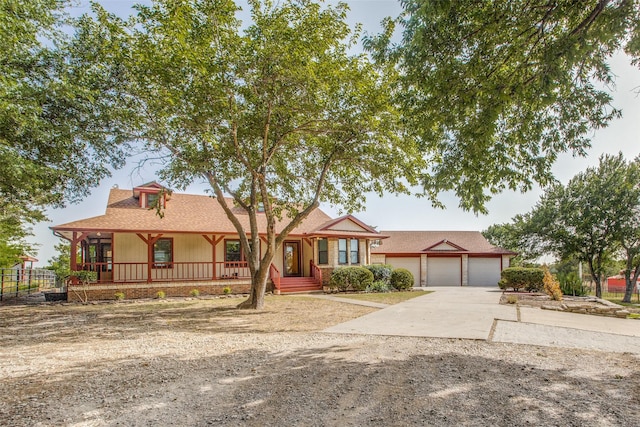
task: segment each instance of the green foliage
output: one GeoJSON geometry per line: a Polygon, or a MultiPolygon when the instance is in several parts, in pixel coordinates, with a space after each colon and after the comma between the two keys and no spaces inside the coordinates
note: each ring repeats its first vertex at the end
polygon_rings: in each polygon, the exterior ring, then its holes
{"type": "Polygon", "coordinates": [[[391,291],[391,289],[388,283],[384,281],[380,280],[376,281],[375,281],[370,285],[366,288],[365,292],[370,293],[386,293],[391,291]]]}
{"type": "Polygon", "coordinates": [[[90,283],[95,282],[97,279],[97,273],[94,271],[82,270],[78,270],[80,271],[73,271],[70,273],[70,277],[75,277],[81,284],[86,285],[90,283]]]}
{"type": "Polygon", "coordinates": [[[549,270],[546,266],[543,269],[544,274],[543,281],[543,287],[546,294],[549,295],[552,300],[561,301],[562,299],[562,292],[560,288],[560,284],[557,279],[549,270]]]}
{"type": "Polygon", "coordinates": [[[163,290],[156,292],[156,298],[158,299],[162,299],[166,298],[166,294],[163,290]]]}
{"type": "Polygon", "coordinates": [[[342,267],[334,269],[330,277],[329,287],[333,289],[337,289],[340,291],[346,291],[350,289],[354,291],[363,291],[373,284],[374,277],[372,272],[363,267],[357,266],[352,266],[350,267],[342,267]]]}
{"type": "Polygon", "coordinates": [[[204,178],[239,234],[254,280],[250,306],[258,309],[265,291],[268,269],[276,252],[291,231],[324,200],[355,211],[363,207],[366,192],[409,192],[424,164],[415,140],[402,129],[403,123],[391,97],[395,75],[392,67],[383,70],[371,63],[367,56],[349,53],[360,34],[351,34],[346,21],[347,5],[320,5],[308,0],[250,1],[251,23],[242,27],[236,17],[237,6],[231,0],[176,2],[172,0],[158,0],[150,6],[139,6],[137,15],[125,21],[108,14],[94,3],[93,16],[81,19],[74,43],[77,60],[111,76],[114,105],[126,112],[127,120],[112,130],[116,137],[143,143],[166,161],[160,176],[179,189],[204,178]],[[250,248],[259,247],[257,227],[259,210],[267,226],[264,233],[269,246],[262,258],[250,248]],[[284,219],[276,234],[275,223],[284,219]]]}
{"type": "Polygon", "coordinates": [[[227,286],[226,285],[223,289],[223,293],[224,295],[228,295],[231,294],[232,290],[231,287],[227,286]]]}
{"type": "Polygon", "coordinates": [[[414,279],[413,274],[409,271],[402,268],[394,269],[391,275],[390,282],[391,286],[398,290],[403,290],[412,289],[414,284],[414,279]]]}
{"type": "Polygon", "coordinates": [[[528,291],[539,292],[543,287],[544,271],[539,268],[510,267],[505,269],[501,273],[501,279],[499,283],[499,287],[504,290],[511,288],[515,291],[522,289],[526,289],[528,291]]]}
{"type": "Polygon", "coordinates": [[[369,265],[363,266],[367,269],[372,272],[374,278],[374,282],[381,282],[387,285],[391,284],[390,283],[391,276],[393,269],[393,267],[389,265],[375,264],[371,264],[373,265],[369,265]]]}
{"type": "Polygon", "coordinates": [[[63,11],[69,2],[62,0],[32,0],[26,1],[6,0],[0,6],[0,45],[2,72],[0,83],[0,227],[0,241],[10,244],[0,246],[0,258],[4,258],[8,250],[26,253],[31,251],[22,238],[30,233],[28,226],[44,219],[43,209],[48,206],[61,207],[67,201],[76,201],[87,194],[101,179],[109,174],[109,166],[117,167],[122,165],[123,159],[116,140],[107,135],[111,126],[116,126],[116,112],[107,86],[95,75],[100,73],[99,69],[88,70],[83,64],[70,60],[74,47],[69,45],[62,27],[69,23],[63,11]]]}
{"type": "Polygon", "coordinates": [[[409,127],[421,138],[423,152],[431,166],[429,175],[424,177],[425,189],[431,194],[449,190],[458,194],[463,208],[485,211],[484,204],[494,194],[506,188],[528,190],[536,182],[544,186],[553,182],[551,167],[560,153],[566,151],[584,156],[593,129],[602,128],[621,113],[610,105],[611,97],[605,88],[612,86],[613,75],[606,61],[623,47],[638,61],[640,57],[640,8],[637,1],[570,1],[531,2],[527,0],[481,1],[403,0],[404,13],[395,21],[387,20],[384,33],[367,39],[365,44],[379,63],[394,65],[401,73],[395,92],[409,127]],[[402,33],[402,41],[392,40],[396,24],[402,33]]]}
{"type": "Polygon", "coordinates": [[[584,287],[582,281],[578,275],[573,272],[567,273],[560,273],[557,275],[561,290],[564,295],[579,296],[584,296],[588,294],[588,289],[584,287]]]}
{"type": "Polygon", "coordinates": [[[125,293],[123,292],[117,292],[113,294],[116,301],[121,301],[125,299],[126,297],[125,293]]]}
{"type": "Polygon", "coordinates": [[[198,297],[200,295],[200,291],[197,289],[192,289],[189,294],[192,297],[198,297]]]}
{"type": "Polygon", "coordinates": [[[584,262],[596,286],[596,295],[601,296],[601,283],[613,262],[614,253],[620,252],[625,253],[629,275],[640,273],[640,159],[627,163],[622,154],[601,156],[599,166],[589,168],[573,177],[566,186],[559,184],[550,187],[541,198],[531,212],[514,218],[524,245],[536,246],[536,253],[551,253],[562,259],[574,259],[584,262]]]}
{"type": "MultiPolygon", "coordinates": [[[[55,246],[56,254],[50,259],[48,265],[44,268],[55,271],[57,281],[64,281],[71,275],[70,264],[70,243],[66,240],[60,240],[55,246]]],[[[78,248],[77,261],[80,262],[81,258],[80,248],[78,248]]]]}

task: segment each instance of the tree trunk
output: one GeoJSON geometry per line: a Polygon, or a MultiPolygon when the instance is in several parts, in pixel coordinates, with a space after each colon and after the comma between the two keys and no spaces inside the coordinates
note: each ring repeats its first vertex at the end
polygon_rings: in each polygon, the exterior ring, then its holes
{"type": "MultiPolygon", "coordinates": [[[[596,297],[601,299],[602,295],[601,284],[599,272],[597,275],[596,273],[593,261],[594,260],[590,259],[589,258],[588,263],[592,279],[594,280],[596,287],[596,297]]],[[[600,270],[600,264],[598,260],[598,273],[600,270]]]]}
{"type": "Polygon", "coordinates": [[[260,266],[252,277],[251,289],[249,298],[238,305],[237,308],[242,309],[250,309],[261,310],[264,306],[264,297],[266,289],[266,286],[269,274],[269,270],[271,262],[266,262],[263,260],[260,264],[260,266]]]}
{"type": "Polygon", "coordinates": [[[634,291],[636,288],[636,284],[638,277],[640,274],[640,269],[636,269],[632,274],[632,270],[629,268],[625,270],[625,293],[622,302],[631,303],[631,299],[634,291]]]}

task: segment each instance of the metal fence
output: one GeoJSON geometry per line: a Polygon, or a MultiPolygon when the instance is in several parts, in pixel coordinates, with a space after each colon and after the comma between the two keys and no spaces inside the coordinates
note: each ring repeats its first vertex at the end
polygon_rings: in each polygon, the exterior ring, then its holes
{"type": "Polygon", "coordinates": [[[8,268],[2,268],[0,271],[0,301],[9,298],[14,298],[38,292],[56,287],[56,276],[54,271],[43,269],[30,269],[8,268]]]}

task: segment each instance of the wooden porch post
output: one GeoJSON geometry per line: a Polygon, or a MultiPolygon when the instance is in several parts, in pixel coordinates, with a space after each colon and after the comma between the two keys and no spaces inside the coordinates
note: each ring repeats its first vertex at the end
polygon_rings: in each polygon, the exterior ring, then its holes
{"type": "Polygon", "coordinates": [[[137,232],[137,236],[141,239],[147,244],[148,248],[148,253],[147,272],[148,276],[147,279],[147,283],[152,283],[152,276],[153,254],[153,246],[157,241],[164,234],[159,234],[153,238],[151,234],[147,234],[146,238],[141,234],[137,232]]]}
{"type": "Polygon", "coordinates": [[[211,244],[212,248],[212,280],[216,280],[217,279],[216,264],[216,247],[219,242],[224,238],[224,235],[220,237],[217,240],[215,234],[212,234],[210,238],[208,235],[201,235],[211,244]]]}
{"type": "MultiPolygon", "coordinates": [[[[78,243],[82,242],[88,235],[88,233],[82,232],[79,235],[77,231],[73,231],[71,240],[70,245],[70,267],[71,271],[78,271],[77,257],[77,253],[78,243]]],[[[71,281],[73,285],[77,284],[77,278],[72,276],[71,281]]]]}

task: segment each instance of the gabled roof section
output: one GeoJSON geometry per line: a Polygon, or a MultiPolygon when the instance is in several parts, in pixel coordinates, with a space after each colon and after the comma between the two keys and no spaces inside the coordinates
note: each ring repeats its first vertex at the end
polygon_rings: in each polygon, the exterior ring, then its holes
{"type": "Polygon", "coordinates": [[[164,190],[168,193],[171,193],[171,190],[155,181],[152,181],[133,188],[133,197],[137,199],[141,195],[139,194],[143,192],[152,193],[158,193],[164,190]]]}
{"type": "Polygon", "coordinates": [[[372,249],[372,253],[389,254],[444,254],[493,255],[517,255],[513,252],[491,245],[479,231],[381,231],[381,233],[390,236],[379,245],[372,249]]]}
{"type": "Polygon", "coordinates": [[[447,240],[448,239],[443,239],[443,240],[435,244],[424,249],[425,253],[427,251],[467,251],[466,249],[447,240]]]}
{"type": "Polygon", "coordinates": [[[320,231],[324,231],[328,230],[337,231],[356,231],[374,233],[378,233],[375,229],[365,224],[361,221],[352,215],[346,215],[328,222],[317,230],[320,231]]]}
{"type": "Polygon", "coordinates": [[[316,237],[346,237],[380,239],[386,238],[387,236],[380,233],[370,226],[364,223],[352,215],[347,215],[334,219],[333,219],[319,226],[319,227],[309,234],[316,237]]]}

